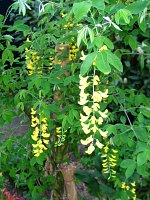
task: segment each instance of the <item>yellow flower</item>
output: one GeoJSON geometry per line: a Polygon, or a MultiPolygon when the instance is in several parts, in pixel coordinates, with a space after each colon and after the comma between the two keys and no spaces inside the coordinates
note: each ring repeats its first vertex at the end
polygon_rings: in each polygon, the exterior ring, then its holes
{"type": "Polygon", "coordinates": [[[112,170],[111,169],[112,173],[112,174],[116,174],[116,171],[112,170]]]}
{"type": "Polygon", "coordinates": [[[100,125],[103,123],[103,119],[104,118],[100,117],[97,119],[97,123],[100,125]]]}
{"type": "Polygon", "coordinates": [[[101,135],[101,136],[106,137],[107,137],[108,131],[103,131],[99,129],[99,131],[101,135]]]}
{"type": "Polygon", "coordinates": [[[125,188],[126,186],[125,182],[122,182],[121,187],[121,188],[125,188]]]}
{"type": "Polygon", "coordinates": [[[87,83],[87,79],[90,77],[86,76],[88,77],[83,77],[80,75],[79,74],[80,81],[80,85],[83,86],[88,87],[89,83],[87,83]]]}
{"type": "Polygon", "coordinates": [[[107,167],[107,163],[103,163],[102,165],[103,167],[107,167]]]}
{"type": "Polygon", "coordinates": [[[126,190],[129,190],[131,188],[128,186],[126,186],[126,190]]]}
{"type": "Polygon", "coordinates": [[[36,113],[36,112],[32,107],[31,109],[31,115],[37,114],[36,113]]]}
{"type": "Polygon", "coordinates": [[[117,153],[119,151],[117,150],[112,149],[113,153],[117,153]]]}
{"type": "Polygon", "coordinates": [[[92,116],[90,120],[91,122],[91,124],[95,124],[97,119],[96,118],[95,116],[92,116]]]}
{"type": "Polygon", "coordinates": [[[134,195],[133,200],[136,200],[136,195],[134,195]]]}
{"type": "Polygon", "coordinates": [[[35,148],[39,145],[36,144],[32,144],[33,148],[35,148]]]}
{"type": "Polygon", "coordinates": [[[108,49],[106,45],[103,45],[99,50],[101,51],[106,50],[108,49]]]}
{"type": "Polygon", "coordinates": [[[42,140],[40,140],[42,139],[38,140],[37,144],[40,145],[38,144],[42,144],[42,140]]]}
{"type": "Polygon", "coordinates": [[[108,169],[107,171],[104,171],[103,169],[103,173],[107,173],[105,174],[109,173],[108,169]]]}
{"type": "Polygon", "coordinates": [[[56,129],[56,133],[61,133],[61,127],[57,127],[56,129]]]}
{"type": "Polygon", "coordinates": [[[84,151],[88,154],[92,154],[95,149],[95,148],[92,143],[91,143],[87,150],[88,151],[84,151]]]}
{"type": "Polygon", "coordinates": [[[99,115],[100,114],[102,118],[107,118],[109,116],[107,115],[108,111],[107,108],[104,112],[99,111],[99,115]]]}
{"type": "Polygon", "coordinates": [[[66,17],[67,14],[61,13],[62,18],[66,17]]]}
{"type": "Polygon", "coordinates": [[[36,127],[37,125],[37,123],[33,123],[32,122],[31,127],[36,127]]]}
{"type": "Polygon", "coordinates": [[[112,158],[116,158],[116,156],[115,155],[111,155],[112,158]]]}
{"type": "Polygon", "coordinates": [[[46,138],[50,137],[50,134],[46,133],[42,133],[42,136],[46,138]]]}
{"type": "Polygon", "coordinates": [[[85,60],[87,56],[87,55],[84,54],[83,50],[81,51],[82,57],[80,57],[80,60],[85,60]]]}
{"type": "Polygon", "coordinates": [[[131,191],[134,195],[136,193],[136,189],[134,188],[133,187],[131,191]]]}
{"type": "Polygon", "coordinates": [[[81,121],[82,129],[86,135],[87,134],[90,133],[89,124],[85,124],[82,122],[81,121]]]}
{"type": "Polygon", "coordinates": [[[110,163],[110,166],[114,167],[115,166],[118,164],[114,163],[110,163]]]}
{"type": "Polygon", "coordinates": [[[90,115],[90,114],[92,111],[92,109],[87,106],[83,106],[83,111],[84,111],[86,115],[90,115]]]}
{"type": "Polygon", "coordinates": [[[92,108],[94,111],[98,111],[99,108],[100,110],[100,105],[98,103],[94,103],[92,106],[92,108]]]}
{"type": "Polygon", "coordinates": [[[32,62],[30,61],[31,62],[27,62],[27,69],[32,70],[36,69],[34,68],[32,62]]]}
{"type": "Polygon", "coordinates": [[[89,117],[90,116],[85,116],[80,113],[80,121],[83,122],[87,121],[89,117]]]}
{"type": "Polygon", "coordinates": [[[44,132],[45,133],[47,129],[47,125],[46,124],[42,124],[42,128],[41,126],[42,130],[42,132],[44,132]]]}
{"type": "Polygon", "coordinates": [[[107,146],[105,147],[104,148],[104,152],[107,153],[109,148],[107,146]]]}
{"type": "Polygon", "coordinates": [[[100,81],[99,77],[97,76],[98,75],[94,76],[93,80],[93,84],[96,85],[98,85],[100,81]]]}
{"type": "Polygon", "coordinates": [[[44,140],[42,141],[46,144],[50,143],[49,142],[49,140],[42,139],[44,140]]]}
{"type": "Polygon", "coordinates": [[[95,134],[98,129],[96,125],[94,125],[91,129],[95,134]]]}
{"type": "Polygon", "coordinates": [[[104,145],[97,140],[96,141],[96,146],[101,149],[102,149],[104,145]]]}
{"type": "Polygon", "coordinates": [[[109,160],[109,161],[114,162],[116,162],[116,160],[110,157],[109,160]]]}
{"type": "Polygon", "coordinates": [[[105,158],[107,157],[107,154],[105,154],[100,157],[105,158]]]}
{"type": "Polygon", "coordinates": [[[40,155],[39,151],[38,153],[34,154],[35,157],[39,157],[40,155]]]}
{"type": "Polygon", "coordinates": [[[32,139],[35,141],[39,140],[38,139],[37,135],[31,135],[32,139]]]}
{"type": "Polygon", "coordinates": [[[134,187],[136,186],[136,185],[135,181],[130,184],[134,187]]]}
{"type": "Polygon", "coordinates": [[[32,41],[28,38],[27,37],[26,42],[30,42],[32,41]]]}
{"type": "Polygon", "coordinates": [[[102,100],[102,96],[100,92],[101,91],[94,91],[92,98],[94,102],[101,102],[102,100]]]}
{"type": "Polygon", "coordinates": [[[81,138],[81,144],[86,145],[92,142],[93,140],[92,134],[90,137],[89,136],[86,140],[82,140],[81,138]]]}
{"type": "Polygon", "coordinates": [[[80,101],[77,103],[80,105],[84,105],[88,102],[87,98],[89,94],[85,94],[85,96],[80,97],[80,101]]]}
{"type": "Polygon", "coordinates": [[[46,123],[47,122],[47,118],[46,117],[42,119],[42,122],[46,123]]]}
{"type": "Polygon", "coordinates": [[[40,122],[38,118],[37,117],[33,117],[32,115],[32,122],[34,122],[38,124],[40,124],[40,122]]]}
{"type": "Polygon", "coordinates": [[[103,92],[99,91],[102,97],[103,98],[107,98],[108,96],[108,89],[106,89],[105,92],[103,92]]]}

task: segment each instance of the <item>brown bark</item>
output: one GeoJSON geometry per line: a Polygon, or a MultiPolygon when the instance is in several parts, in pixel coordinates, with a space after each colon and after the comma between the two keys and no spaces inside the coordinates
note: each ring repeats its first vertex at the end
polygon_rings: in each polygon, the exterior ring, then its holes
{"type": "Polygon", "coordinates": [[[63,164],[62,166],[61,164],[60,170],[62,174],[64,179],[64,183],[68,199],[69,200],[77,200],[77,192],[76,188],[74,175],[76,168],[73,164],[63,164]]]}

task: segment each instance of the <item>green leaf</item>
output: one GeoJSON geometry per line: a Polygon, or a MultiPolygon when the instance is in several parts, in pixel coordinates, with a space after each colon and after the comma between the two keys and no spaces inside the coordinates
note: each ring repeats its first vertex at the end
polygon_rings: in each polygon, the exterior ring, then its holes
{"type": "Polygon", "coordinates": [[[131,35],[129,35],[128,38],[128,42],[130,46],[132,49],[132,50],[136,50],[138,46],[137,40],[131,35]]]}
{"type": "Polygon", "coordinates": [[[148,142],[147,141],[149,137],[149,134],[146,129],[147,128],[145,128],[138,126],[136,129],[135,127],[135,131],[137,136],[140,141],[148,142]]]}
{"type": "Polygon", "coordinates": [[[4,46],[0,43],[0,50],[4,50],[4,46]]]}
{"type": "Polygon", "coordinates": [[[68,118],[67,116],[64,116],[62,123],[62,127],[63,129],[66,125],[68,118]]]}
{"type": "Polygon", "coordinates": [[[145,151],[148,147],[146,143],[144,142],[142,142],[138,141],[136,146],[136,150],[135,153],[137,153],[145,151]]]}
{"type": "Polygon", "coordinates": [[[87,56],[83,62],[81,66],[80,72],[81,76],[82,76],[87,73],[90,68],[91,67],[96,56],[97,52],[93,52],[93,53],[87,55],[87,56]]]}
{"type": "Polygon", "coordinates": [[[136,165],[134,164],[133,164],[129,166],[128,167],[125,173],[127,179],[132,176],[135,170],[136,165]]]}
{"type": "Polygon", "coordinates": [[[16,31],[29,32],[31,29],[28,25],[24,24],[22,20],[17,20],[19,21],[15,21],[12,27],[8,28],[8,31],[16,31]]]}
{"type": "Polygon", "coordinates": [[[145,117],[150,118],[150,108],[140,108],[140,111],[145,117]]]}
{"type": "Polygon", "coordinates": [[[90,37],[91,44],[94,40],[94,33],[92,29],[88,28],[88,32],[90,37]]]}
{"type": "Polygon", "coordinates": [[[127,6],[126,9],[128,10],[133,14],[137,14],[142,12],[148,5],[148,1],[137,1],[127,6]]]}
{"type": "Polygon", "coordinates": [[[137,166],[137,173],[145,177],[148,177],[149,175],[147,168],[147,166],[145,165],[140,165],[142,166],[137,166]]]}
{"type": "Polygon", "coordinates": [[[13,177],[13,179],[16,175],[16,169],[15,168],[11,168],[9,173],[10,177],[13,177]]]}
{"type": "Polygon", "coordinates": [[[79,112],[76,110],[72,110],[72,112],[75,118],[78,119],[79,119],[79,112]]]}
{"type": "Polygon", "coordinates": [[[113,65],[118,71],[123,72],[123,68],[122,64],[120,60],[116,55],[109,51],[107,51],[107,57],[109,64],[113,65]]]}
{"type": "Polygon", "coordinates": [[[78,32],[77,41],[77,47],[79,47],[83,38],[84,38],[85,32],[85,28],[84,27],[78,32]]]}
{"type": "Polygon", "coordinates": [[[111,40],[108,38],[104,36],[102,36],[104,39],[104,44],[106,44],[109,49],[114,49],[114,46],[111,40]]]}
{"type": "Polygon", "coordinates": [[[88,13],[92,5],[91,2],[83,1],[84,2],[74,3],[73,8],[73,12],[75,15],[75,16],[79,22],[87,13],[88,13]]]}
{"type": "Polygon", "coordinates": [[[107,55],[107,51],[102,51],[98,53],[96,59],[96,65],[99,70],[104,73],[110,73],[111,71],[110,64],[109,66],[107,55]]]}
{"type": "Polygon", "coordinates": [[[105,5],[104,0],[92,0],[92,6],[97,8],[99,10],[104,10],[105,9],[105,5]]]}
{"type": "Polygon", "coordinates": [[[3,65],[5,63],[8,58],[9,54],[8,56],[8,49],[5,49],[2,54],[2,59],[3,65]]]}
{"type": "Polygon", "coordinates": [[[147,24],[145,20],[144,20],[140,23],[138,20],[138,24],[140,28],[143,32],[146,32],[147,26],[147,24]]]}
{"type": "Polygon", "coordinates": [[[105,45],[110,49],[114,49],[114,46],[111,40],[108,38],[104,36],[99,36],[97,37],[96,37],[94,41],[95,45],[99,48],[101,48],[103,44],[107,44],[105,45]]]}
{"type": "Polygon", "coordinates": [[[99,48],[101,48],[104,42],[104,36],[99,36],[95,38],[94,41],[95,45],[99,48]]]}
{"type": "Polygon", "coordinates": [[[122,9],[118,10],[118,11],[115,15],[115,20],[117,24],[125,24],[123,23],[128,24],[130,23],[130,21],[131,17],[132,19],[132,15],[130,11],[126,9],[122,9]]]}
{"type": "Polygon", "coordinates": [[[136,167],[136,164],[134,160],[130,159],[125,159],[127,160],[123,160],[120,165],[122,168],[127,168],[125,173],[127,180],[131,175],[132,177],[132,173],[133,174],[136,167]]]}
{"type": "Polygon", "coordinates": [[[128,168],[131,164],[132,166],[134,162],[135,165],[135,161],[131,159],[126,159],[122,161],[120,165],[122,168],[128,168]]]}
{"type": "Polygon", "coordinates": [[[143,152],[138,154],[137,157],[137,165],[140,166],[146,163],[146,162],[148,158],[148,153],[150,153],[146,150],[143,152]]]}

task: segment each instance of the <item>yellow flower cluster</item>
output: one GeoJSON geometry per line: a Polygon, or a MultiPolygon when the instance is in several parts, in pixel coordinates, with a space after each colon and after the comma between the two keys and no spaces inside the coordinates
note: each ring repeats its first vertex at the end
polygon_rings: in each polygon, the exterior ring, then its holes
{"type": "Polygon", "coordinates": [[[127,191],[131,190],[129,191],[131,191],[133,195],[132,199],[135,200],[136,200],[136,187],[135,189],[136,185],[135,181],[131,183],[130,182],[130,186],[128,185],[124,182],[121,183],[121,188],[127,191]]]}
{"type": "Polygon", "coordinates": [[[79,50],[79,47],[78,49],[75,43],[74,45],[72,45],[70,46],[69,55],[69,61],[71,61],[75,59],[76,58],[76,54],[79,50]]]}
{"type": "Polygon", "coordinates": [[[52,67],[55,63],[54,57],[50,56],[52,57],[49,57],[50,63],[49,71],[50,70],[54,67],[52,67]]]}
{"type": "MultiPolygon", "coordinates": [[[[26,57],[25,55],[27,68],[29,72],[28,75],[31,76],[36,70],[36,66],[40,59],[40,56],[37,55],[37,52],[30,50],[27,48],[25,50],[26,57]]],[[[41,74],[42,72],[41,68],[40,70],[37,71],[38,74],[41,74]]]]}
{"type": "Polygon", "coordinates": [[[34,129],[34,130],[31,136],[34,142],[37,142],[33,144],[32,143],[34,156],[38,157],[44,150],[47,150],[47,147],[45,145],[49,143],[48,137],[49,139],[50,135],[51,134],[47,133],[48,126],[47,121],[48,120],[44,117],[41,118],[41,117],[39,114],[40,118],[37,117],[36,111],[32,108],[31,109],[31,127],[35,128],[34,129]]]}
{"type": "Polygon", "coordinates": [[[74,23],[70,21],[69,23],[68,21],[68,23],[64,25],[64,30],[66,30],[73,27],[80,27],[80,28],[84,26],[81,24],[76,23],[78,24],[74,24],[74,23]]]}
{"type": "Polygon", "coordinates": [[[68,15],[67,14],[61,13],[61,17],[64,18],[68,15]]]}
{"type": "Polygon", "coordinates": [[[63,131],[61,127],[57,127],[56,130],[57,135],[58,139],[57,143],[56,141],[55,143],[55,147],[59,146],[57,147],[59,147],[63,145],[64,145],[65,139],[66,139],[66,135],[64,133],[67,131],[63,131]]]}
{"type": "Polygon", "coordinates": [[[115,168],[117,165],[117,156],[118,150],[112,149],[109,148],[109,144],[110,145],[108,141],[103,149],[104,150],[104,154],[100,157],[102,157],[102,159],[103,173],[105,174],[109,174],[109,178],[108,179],[112,178],[116,178],[116,173],[117,173],[115,169],[115,168]]]}
{"type": "Polygon", "coordinates": [[[99,127],[108,116],[108,111],[107,109],[102,112],[100,109],[100,103],[108,97],[108,89],[107,89],[103,92],[97,89],[100,82],[100,80],[98,76],[96,75],[93,76],[92,81],[93,82],[88,82],[89,77],[82,77],[80,74],[79,79],[80,77],[80,83],[79,87],[80,91],[80,100],[78,103],[83,106],[83,113],[85,114],[80,113],[80,120],[82,128],[85,134],[92,134],[85,140],[81,140],[81,143],[84,145],[89,145],[89,146],[86,152],[87,154],[91,154],[95,149],[95,144],[98,148],[102,149],[104,145],[103,144],[99,142],[99,140],[95,138],[95,134],[97,133],[101,136],[99,137],[107,138],[108,131],[102,131],[99,127]],[[92,95],[90,95],[87,91],[86,93],[87,87],[88,89],[91,84],[93,89],[92,95]],[[92,106],[91,104],[92,101],[92,106]]]}

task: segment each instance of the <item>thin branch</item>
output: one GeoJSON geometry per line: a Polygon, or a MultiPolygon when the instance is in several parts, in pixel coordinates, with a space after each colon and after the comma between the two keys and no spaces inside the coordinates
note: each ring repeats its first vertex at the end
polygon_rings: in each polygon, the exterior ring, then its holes
{"type": "Polygon", "coordinates": [[[141,55],[146,56],[150,56],[150,54],[144,53],[122,53],[122,55],[126,55],[124,54],[131,55],[140,55],[143,56],[141,55]]]}

